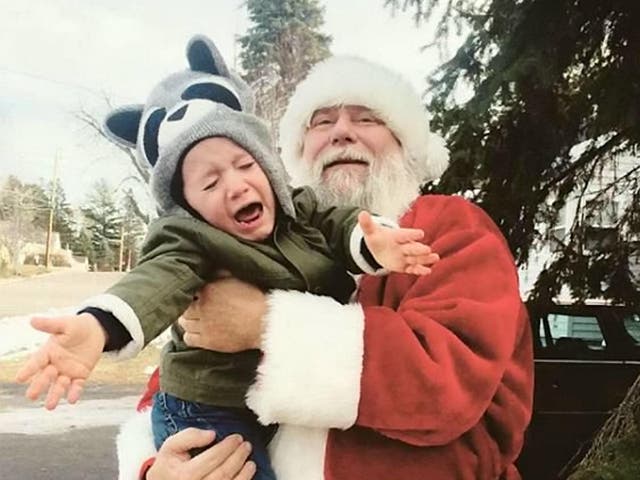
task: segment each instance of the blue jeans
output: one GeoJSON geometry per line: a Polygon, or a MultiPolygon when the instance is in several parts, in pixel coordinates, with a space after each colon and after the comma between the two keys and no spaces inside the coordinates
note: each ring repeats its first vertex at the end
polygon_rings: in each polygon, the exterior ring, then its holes
{"type": "MultiPolygon", "coordinates": [[[[169,436],[190,427],[216,431],[215,443],[234,433],[238,433],[253,446],[250,459],[256,463],[257,470],[253,480],[276,480],[267,451],[267,445],[275,432],[276,426],[264,426],[259,423],[254,413],[245,408],[221,407],[183,400],[164,392],[159,392],[154,395],[152,413],[152,426],[155,446],[157,450],[169,436]]],[[[190,451],[193,457],[210,446],[190,451]]]]}

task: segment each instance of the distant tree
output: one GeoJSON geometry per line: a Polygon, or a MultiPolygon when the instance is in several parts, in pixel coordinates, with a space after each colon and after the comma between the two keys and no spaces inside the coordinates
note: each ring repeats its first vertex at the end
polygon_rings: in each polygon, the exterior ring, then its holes
{"type": "Polygon", "coordinates": [[[85,227],[91,242],[91,247],[88,252],[90,264],[98,270],[112,270],[117,269],[118,254],[122,217],[114,192],[103,179],[93,184],[93,190],[88,199],[86,206],[82,209],[85,222],[85,227]]]}
{"type": "Polygon", "coordinates": [[[246,3],[252,25],[246,35],[239,37],[241,48],[240,58],[245,79],[251,84],[256,95],[258,115],[264,118],[270,123],[272,133],[276,139],[278,123],[289,97],[297,84],[314,64],[328,56],[331,37],[320,32],[324,22],[324,9],[317,0],[248,0],[246,3]]]}
{"type": "Polygon", "coordinates": [[[75,225],[72,208],[66,198],[66,193],[60,181],[57,179],[55,195],[53,195],[53,189],[51,183],[45,186],[37,185],[32,186],[33,192],[42,208],[35,213],[33,221],[34,226],[46,232],[49,226],[49,214],[51,210],[53,214],[52,230],[60,235],[61,244],[63,248],[72,244],[75,234],[75,225]]]}
{"type": "Polygon", "coordinates": [[[27,242],[42,241],[44,231],[40,229],[36,223],[36,219],[47,212],[48,207],[46,199],[42,194],[42,190],[36,185],[23,183],[16,176],[9,176],[0,187],[0,243],[6,247],[10,255],[13,270],[19,271],[19,254],[27,242]]]}
{"type": "Polygon", "coordinates": [[[137,262],[140,244],[146,232],[146,225],[149,221],[149,217],[142,213],[131,189],[127,189],[125,193],[120,205],[121,223],[119,253],[119,261],[120,269],[127,271],[137,262]]]}
{"type": "Polygon", "coordinates": [[[0,219],[5,220],[12,219],[22,211],[28,211],[30,221],[46,212],[48,207],[46,196],[41,188],[37,185],[23,182],[15,176],[8,176],[0,187],[0,219]]]}
{"type": "Polygon", "coordinates": [[[558,255],[538,279],[534,297],[545,302],[558,293],[562,284],[569,285],[577,298],[601,296],[640,306],[639,283],[630,260],[640,255],[640,163],[603,185],[598,184],[604,163],[615,170],[617,160],[625,151],[637,155],[640,138],[640,34],[640,3],[626,0],[517,0],[385,0],[384,5],[413,11],[418,22],[433,18],[437,21],[433,36],[440,46],[455,31],[466,37],[452,59],[442,65],[430,79],[427,96],[435,127],[446,133],[451,153],[451,165],[437,186],[431,185],[426,190],[465,193],[483,206],[503,231],[518,262],[524,264],[534,243],[547,239],[538,225],[553,225],[568,198],[577,195],[579,208],[573,227],[558,246],[558,255]],[[623,191],[630,201],[616,212],[612,225],[603,232],[594,221],[612,193],[623,191]],[[470,99],[460,103],[462,94],[470,99]],[[586,195],[595,189],[600,194],[586,195]]]}
{"type": "Polygon", "coordinates": [[[89,262],[93,265],[92,260],[95,260],[96,256],[92,241],[92,233],[86,225],[85,226],[86,220],[80,226],[70,245],[72,252],[76,255],[86,257],[89,262]]]}

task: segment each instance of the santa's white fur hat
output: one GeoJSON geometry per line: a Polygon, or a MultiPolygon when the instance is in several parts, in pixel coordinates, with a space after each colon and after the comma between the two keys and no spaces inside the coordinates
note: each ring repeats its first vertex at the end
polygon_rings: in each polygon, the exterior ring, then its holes
{"type": "Polygon", "coordinates": [[[312,115],[317,109],[342,105],[357,105],[369,108],[384,122],[400,142],[415,173],[425,181],[437,179],[447,167],[449,156],[443,137],[429,131],[429,117],[418,94],[409,82],[397,73],[383,66],[355,56],[334,56],[317,64],[297,87],[280,122],[280,144],[283,160],[288,171],[294,178],[299,177],[300,162],[303,138],[312,115]]]}

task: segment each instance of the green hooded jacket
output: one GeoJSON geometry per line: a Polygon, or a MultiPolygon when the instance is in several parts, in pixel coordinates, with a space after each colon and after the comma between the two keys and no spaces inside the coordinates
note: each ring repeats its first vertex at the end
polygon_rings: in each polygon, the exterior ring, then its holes
{"type": "Polygon", "coordinates": [[[183,332],[175,320],[187,309],[196,293],[221,269],[228,270],[236,277],[264,289],[290,289],[330,296],[343,303],[347,302],[355,286],[353,279],[347,272],[363,273],[351,255],[350,241],[360,209],[336,207],[320,210],[315,196],[309,187],[293,191],[296,220],[279,211],[274,230],[269,238],[262,242],[244,241],[192,217],[172,215],[159,218],[150,226],[139,264],[120,281],[107,291],[130,306],[143,332],[145,346],[171,325],[173,338],[164,348],[161,364],[161,389],[182,399],[220,406],[243,406],[246,392],[254,378],[260,355],[258,349],[231,354],[188,347],[182,340],[183,332]]]}

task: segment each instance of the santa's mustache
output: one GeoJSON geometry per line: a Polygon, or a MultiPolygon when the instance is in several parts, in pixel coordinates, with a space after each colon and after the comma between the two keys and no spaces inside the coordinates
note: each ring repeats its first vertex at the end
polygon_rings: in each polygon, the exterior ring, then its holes
{"type": "Polygon", "coordinates": [[[307,172],[307,184],[314,188],[320,204],[325,208],[335,205],[354,205],[391,218],[398,218],[419,195],[419,180],[407,167],[406,159],[401,152],[392,152],[386,155],[374,155],[364,149],[351,147],[334,147],[315,158],[310,164],[310,168],[307,172]],[[338,162],[366,162],[368,166],[365,174],[346,168],[327,169],[338,162]]]}
{"type": "Polygon", "coordinates": [[[330,167],[340,164],[348,164],[357,163],[366,165],[370,165],[375,161],[375,157],[369,153],[355,147],[340,147],[338,148],[332,148],[323,152],[316,160],[316,167],[322,171],[323,171],[330,167]]]}

